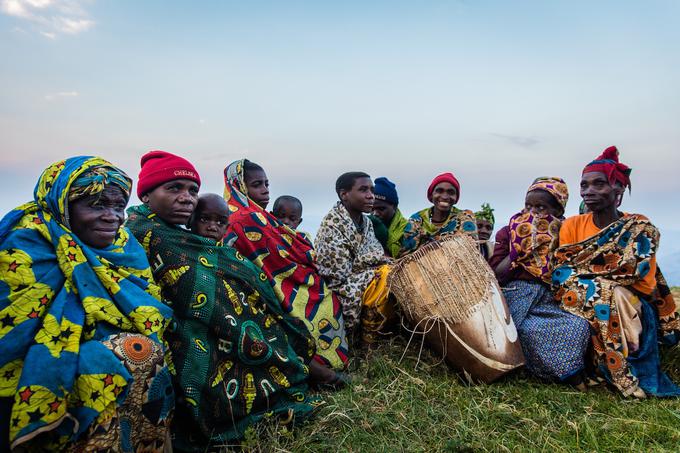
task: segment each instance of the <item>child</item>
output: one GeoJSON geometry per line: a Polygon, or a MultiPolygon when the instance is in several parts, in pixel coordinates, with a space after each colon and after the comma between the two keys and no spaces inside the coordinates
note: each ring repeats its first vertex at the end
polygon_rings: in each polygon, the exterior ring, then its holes
{"type": "Polygon", "coordinates": [[[302,203],[298,198],[288,195],[284,195],[277,198],[274,203],[272,214],[280,220],[284,224],[295,231],[302,221],[302,203]]]}
{"type": "Polygon", "coordinates": [[[216,194],[209,193],[200,196],[197,204],[189,223],[189,228],[194,234],[208,238],[213,239],[218,242],[222,241],[227,229],[229,212],[228,207],[224,198],[216,194]]]}
{"type": "Polygon", "coordinates": [[[493,213],[494,209],[487,203],[482,203],[481,210],[475,213],[475,217],[478,231],[480,252],[487,261],[490,259],[493,253],[493,243],[490,238],[494,228],[495,218],[493,213]]]}
{"type": "Polygon", "coordinates": [[[308,241],[310,245],[313,245],[312,238],[308,233],[302,231],[298,231],[297,228],[302,222],[302,203],[298,198],[288,195],[284,195],[279,197],[275,200],[273,209],[271,213],[286,226],[295,231],[303,238],[308,241]]]}

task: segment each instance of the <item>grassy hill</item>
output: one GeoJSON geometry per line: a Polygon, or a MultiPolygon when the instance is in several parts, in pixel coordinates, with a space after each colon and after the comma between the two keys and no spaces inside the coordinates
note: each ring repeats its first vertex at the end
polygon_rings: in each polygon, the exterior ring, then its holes
{"type": "MultiPolygon", "coordinates": [[[[407,345],[407,339],[396,337],[375,350],[364,353],[351,364],[354,386],[338,392],[322,394],[327,403],[319,412],[316,419],[290,432],[282,431],[272,424],[261,426],[250,432],[246,444],[245,451],[304,452],[336,451],[345,452],[442,451],[447,452],[498,451],[670,451],[678,452],[680,443],[680,400],[652,399],[641,401],[623,398],[609,387],[595,387],[584,394],[564,385],[542,383],[519,371],[492,385],[469,386],[426,350],[418,361],[420,342],[415,340],[406,351],[403,361],[399,360],[407,345]]],[[[676,383],[680,381],[680,348],[663,350],[664,366],[676,383]]],[[[673,289],[680,302],[680,288],[673,289]]]]}

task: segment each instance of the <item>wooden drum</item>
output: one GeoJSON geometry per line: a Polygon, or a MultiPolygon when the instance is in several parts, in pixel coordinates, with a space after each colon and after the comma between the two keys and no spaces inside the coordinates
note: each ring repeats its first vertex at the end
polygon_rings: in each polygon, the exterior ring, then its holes
{"type": "Polygon", "coordinates": [[[476,243],[469,235],[456,234],[444,236],[423,246],[412,254],[398,260],[391,272],[390,281],[391,291],[402,307],[406,319],[416,331],[424,334],[430,347],[443,356],[448,364],[460,371],[472,382],[492,382],[504,374],[524,364],[524,358],[518,338],[517,331],[499,286],[491,269],[480,253],[476,243]]]}

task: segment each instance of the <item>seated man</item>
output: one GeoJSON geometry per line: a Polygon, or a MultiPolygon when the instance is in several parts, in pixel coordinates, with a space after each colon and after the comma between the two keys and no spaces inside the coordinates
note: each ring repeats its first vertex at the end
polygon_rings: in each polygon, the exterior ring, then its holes
{"type": "MultiPolygon", "coordinates": [[[[401,245],[401,240],[408,221],[402,214],[398,207],[399,200],[395,184],[385,177],[380,177],[375,180],[373,216],[379,219],[386,228],[386,232],[384,237],[384,241],[380,241],[388,255],[394,257],[398,255],[401,245]]],[[[381,239],[376,230],[376,236],[381,239]]]]}
{"type": "Polygon", "coordinates": [[[625,395],[643,398],[648,394],[659,396],[679,396],[680,390],[661,370],[658,347],[659,334],[664,342],[677,342],[677,331],[680,326],[675,304],[656,265],[656,253],[659,241],[659,230],[644,215],[623,213],[617,209],[626,187],[630,187],[630,168],[619,163],[617,147],[609,147],[599,157],[584,168],[581,179],[581,195],[590,212],[566,219],[561,228],[559,237],[560,247],[555,254],[556,265],[552,277],[553,287],[557,288],[556,297],[564,309],[589,321],[595,361],[598,371],[625,395]]]}
{"type": "Polygon", "coordinates": [[[481,210],[475,213],[475,218],[478,232],[480,251],[483,257],[488,261],[493,254],[494,248],[493,242],[490,240],[495,224],[495,218],[493,213],[494,209],[487,203],[482,203],[481,210]]]}
{"type": "Polygon", "coordinates": [[[362,172],[350,172],[342,175],[336,180],[336,192],[340,200],[323,219],[316,238],[317,264],[320,274],[326,281],[330,289],[338,295],[341,303],[346,329],[356,332],[360,321],[362,326],[362,340],[367,343],[373,343],[393,312],[387,302],[387,277],[389,270],[389,261],[375,236],[372,224],[365,213],[371,212],[374,201],[374,189],[370,176],[362,172]]]}

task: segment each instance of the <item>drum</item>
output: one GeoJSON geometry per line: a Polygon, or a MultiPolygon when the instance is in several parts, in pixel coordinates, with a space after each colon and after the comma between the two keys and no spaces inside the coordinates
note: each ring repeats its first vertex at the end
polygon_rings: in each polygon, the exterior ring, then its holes
{"type": "Polygon", "coordinates": [[[524,364],[524,358],[514,323],[493,272],[480,253],[477,243],[468,235],[456,234],[444,236],[421,247],[412,254],[398,260],[391,272],[390,289],[401,306],[404,315],[415,331],[423,334],[430,347],[443,356],[447,363],[464,374],[470,382],[492,382],[504,374],[524,364]]]}

